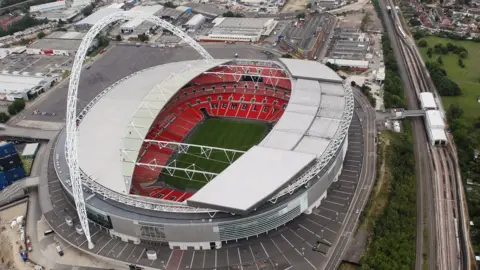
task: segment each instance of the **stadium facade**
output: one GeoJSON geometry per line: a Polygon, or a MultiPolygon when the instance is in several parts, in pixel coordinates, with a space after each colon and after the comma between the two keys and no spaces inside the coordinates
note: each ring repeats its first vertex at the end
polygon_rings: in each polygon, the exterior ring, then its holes
{"type": "MultiPolygon", "coordinates": [[[[171,63],[141,71],[119,81],[100,94],[82,113],[79,119],[79,163],[87,188],[84,192],[89,221],[108,229],[111,235],[133,243],[148,242],[167,242],[171,248],[188,248],[203,249],[220,248],[223,242],[249,238],[275,229],[292,220],[303,213],[310,214],[327,196],[327,190],[340,174],[347,147],[347,131],[353,112],[353,98],[351,90],[332,70],[316,62],[287,59],[278,61],[228,60],[201,60],[171,63]],[[253,78],[261,79],[262,83],[249,81],[247,86],[238,89],[219,88],[222,93],[242,95],[262,92],[262,97],[279,95],[274,88],[291,87],[287,93],[289,100],[282,108],[283,113],[270,132],[259,145],[252,148],[230,165],[233,175],[227,169],[186,200],[179,200],[165,197],[161,199],[132,194],[128,191],[135,182],[135,168],[142,168],[159,173],[167,167],[142,161],[139,155],[153,124],[158,124],[158,116],[171,104],[178,106],[178,96],[187,98],[189,94],[206,98],[215,94],[211,81],[217,76],[217,84],[242,85],[248,74],[253,78]],[[192,86],[191,82],[201,76],[205,84],[195,83],[200,92],[186,94],[185,89],[192,86]],[[269,91],[255,86],[262,84],[271,86],[269,91]],[[145,118],[146,112],[153,117],[145,118]],[[117,153],[121,148],[122,158],[117,153]],[[155,104],[148,101],[159,101],[155,104]]],[[[57,173],[65,189],[72,194],[65,154],[66,132],[60,136],[56,148],[57,173]]],[[[209,107],[215,101],[203,99],[209,107]]],[[[230,103],[243,101],[230,98],[230,103]]],[[[162,141],[167,148],[172,145],[162,141]]],[[[181,151],[177,146],[171,150],[181,151]]]]}

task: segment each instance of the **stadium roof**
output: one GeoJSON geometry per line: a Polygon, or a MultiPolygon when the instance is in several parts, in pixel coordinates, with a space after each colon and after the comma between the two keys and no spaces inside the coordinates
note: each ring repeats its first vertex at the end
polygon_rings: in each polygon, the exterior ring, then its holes
{"type": "MultiPolygon", "coordinates": [[[[218,210],[243,214],[247,213],[275,195],[284,191],[286,185],[290,186],[293,178],[312,162],[322,163],[331,159],[337,152],[334,141],[344,138],[341,134],[342,126],[348,126],[351,117],[346,117],[353,112],[353,107],[347,99],[343,81],[337,74],[318,62],[287,59],[281,59],[283,66],[291,74],[292,90],[290,100],[283,115],[277,124],[261,143],[247,152],[224,171],[212,180],[187,201],[187,205],[206,206],[218,210]]],[[[225,64],[233,60],[198,60],[172,63],[154,67],[132,75],[112,85],[108,93],[95,104],[84,118],[79,129],[79,163],[83,171],[101,185],[117,193],[128,194],[133,173],[142,144],[156,117],[173,95],[182,87],[201,73],[221,64],[225,64]]]]}
{"type": "Polygon", "coordinates": [[[299,60],[293,59],[281,58],[280,60],[287,68],[293,77],[307,79],[319,80],[337,82],[342,82],[342,79],[332,70],[326,66],[314,61],[299,60]]]}
{"type": "Polygon", "coordinates": [[[254,146],[210,182],[188,199],[187,204],[192,206],[216,209],[239,214],[247,214],[253,210],[259,203],[269,199],[315,159],[315,155],[299,153],[277,149],[254,146]]]}
{"type": "Polygon", "coordinates": [[[181,87],[202,72],[222,63],[227,60],[215,60],[208,62],[201,60],[171,63],[158,66],[133,74],[129,77],[112,85],[110,91],[93,106],[83,119],[79,129],[79,164],[83,171],[101,185],[111,190],[128,195],[131,178],[140,147],[144,138],[157,115],[166,103],[177,91],[181,87]],[[167,80],[162,85],[162,80],[167,80]],[[179,75],[174,77],[172,73],[179,75]]]}

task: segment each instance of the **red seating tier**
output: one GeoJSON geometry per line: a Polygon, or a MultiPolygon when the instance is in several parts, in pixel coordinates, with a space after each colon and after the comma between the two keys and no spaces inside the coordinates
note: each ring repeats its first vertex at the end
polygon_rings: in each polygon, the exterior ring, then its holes
{"type": "MultiPolygon", "coordinates": [[[[263,83],[245,82],[235,82],[234,77],[227,77],[221,78],[213,74],[203,74],[195,79],[193,83],[208,85],[204,92],[200,90],[198,85],[189,87],[175,95],[159,114],[156,119],[146,138],[152,140],[181,142],[196,125],[204,118],[200,109],[204,107],[210,115],[215,116],[255,119],[267,121],[277,121],[283,113],[285,105],[288,101],[291,84],[288,78],[278,80],[274,83],[268,80],[263,83]],[[269,84],[276,85],[279,91],[274,91],[269,84]]],[[[150,185],[157,181],[158,177],[162,170],[161,166],[166,164],[173,151],[168,148],[161,148],[158,144],[144,142],[144,151],[139,158],[139,163],[158,165],[154,166],[139,165],[135,167],[131,191],[133,193],[170,200],[182,201],[190,197],[192,193],[156,186],[145,187],[141,185],[150,185]]],[[[250,66],[250,72],[259,72],[264,75],[280,77],[286,77],[284,72],[277,70],[260,70],[250,66]]],[[[226,67],[218,67],[215,71],[234,72],[226,67]]]]}

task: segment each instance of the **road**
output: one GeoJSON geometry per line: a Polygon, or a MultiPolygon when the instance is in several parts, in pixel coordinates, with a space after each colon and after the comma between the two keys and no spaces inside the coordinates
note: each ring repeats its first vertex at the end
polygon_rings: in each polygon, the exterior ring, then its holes
{"type": "MultiPolygon", "coordinates": [[[[428,147],[429,143],[426,137],[426,132],[422,119],[412,119],[412,132],[414,148],[414,154],[416,162],[415,174],[417,190],[417,208],[416,261],[415,265],[416,269],[422,269],[423,261],[424,245],[428,244],[428,261],[429,269],[435,269],[436,264],[435,260],[436,256],[436,240],[433,234],[436,232],[435,215],[435,209],[433,203],[433,189],[432,191],[433,181],[428,147]],[[425,238],[424,235],[424,223],[425,215],[427,222],[428,243],[423,242],[425,238]]],[[[401,48],[401,42],[396,34],[395,26],[389,15],[386,11],[386,5],[394,6],[392,2],[378,1],[383,14],[384,24],[388,34],[395,57],[397,60],[401,78],[404,83],[404,87],[406,91],[408,108],[412,110],[419,108],[415,86],[416,83],[409,77],[407,62],[401,48]]]]}
{"type": "Polygon", "coordinates": [[[374,183],[376,174],[376,152],[375,137],[376,133],[375,122],[375,112],[364,95],[357,90],[354,90],[355,100],[359,103],[363,110],[362,116],[359,115],[364,131],[364,164],[362,169],[362,173],[358,187],[358,191],[356,192],[352,201],[351,206],[346,216],[345,226],[339,234],[341,235],[338,241],[330,248],[327,261],[326,261],[324,269],[337,269],[350,242],[352,236],[354,236],[358,221],[358,219],[365,206],[374,183]]]}

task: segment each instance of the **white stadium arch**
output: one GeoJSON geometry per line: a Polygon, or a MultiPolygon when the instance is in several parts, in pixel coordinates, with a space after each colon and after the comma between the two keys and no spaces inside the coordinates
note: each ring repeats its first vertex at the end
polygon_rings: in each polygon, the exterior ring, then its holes
{"type": "Polygon", "coordinates": [[[81,173],[78,162],[77,135],[77,96],[80,77],[83,63],[90,45],[94,39],[101,31],[105,27],[115,22],[123,20],[130,20],[134,18],[140,18],[153,23],[160,27],[168,30],[188,44],[198,52],[204,59],[209,60],[214,59],[211,55],[193,39],[172,24],[157,17],[143,15],[145,14],[120,11],[117,13],[107,16],[98,21],[87,33],[83,39],[77,51],[72,68],[72,71],[69,84],[67,103],[66,128],[66,137],[65,150],[70,177],[71,184],[78,215],[90,249],[94,248],[91,238],[83,193],[81,173]]]}

